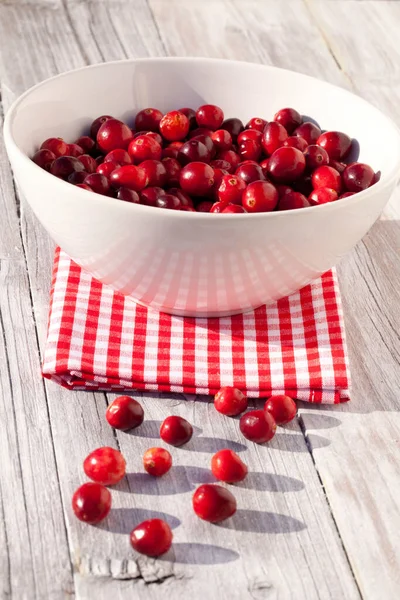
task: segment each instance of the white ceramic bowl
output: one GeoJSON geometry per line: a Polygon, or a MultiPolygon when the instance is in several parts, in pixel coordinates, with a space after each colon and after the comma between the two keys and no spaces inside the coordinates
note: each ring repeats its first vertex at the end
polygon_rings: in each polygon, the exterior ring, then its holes
{"type": "Polygon", "coordinates": [[[400,139],[398,129],[382,113],[362,99],[342,89],[298,73],[261,65],[220,60],[188,58],[155,58],[106,63],[77,70],[52,78],[30,89],[13,104],[6,117],[4,131],[7,150],[20,189],[43,225],[56,242],[80,265],[99,279],[143,304],[178,315],[219,316],[245,311],[294,292],[330,268],[361,239],[381,213],[399,179],[400,171],[400,139]],[[223,107],[226,117],[237,116],[245,122],[255,115],[269,120],[280,107],[291,106],[316,119],[324,129],[342,130],[358,140],[361,148],[360,159],[382,172],[381,180],[370,189],[349,198],[322,206],[290,211],[248,215],[216,215],[164,210],[121,202],[77,188],[47,173],[29,159],[44,139],[58,135],[71,142],[84,132],[93,119],[102,114],[109,114],[130,121],[138,110],[151,105],[165,111],[185,106],[196,108],[203,103],[214,103],[223,107]]]}

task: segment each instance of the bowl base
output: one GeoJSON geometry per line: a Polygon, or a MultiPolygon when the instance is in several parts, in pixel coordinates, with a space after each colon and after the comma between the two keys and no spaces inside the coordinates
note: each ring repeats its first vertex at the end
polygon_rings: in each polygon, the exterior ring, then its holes
{"type": "Polygon", "coordinates": [[[220,318],[232,316],[240,314],[244,314],[253,311],[261,305],[253,307],[249,307],[244,309],[237,309],[230,311],[191,311],[175,309],[171,309],[165,308],[159,309],[155,307],[142,302],[131,296],[127,296],[134,302],[139,305],[149,309],[179,317],[208,318],[220,318]]]}

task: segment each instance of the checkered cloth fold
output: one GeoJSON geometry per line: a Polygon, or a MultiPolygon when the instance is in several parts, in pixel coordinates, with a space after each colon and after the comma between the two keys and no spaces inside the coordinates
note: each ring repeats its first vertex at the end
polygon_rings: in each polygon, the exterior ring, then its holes
{"type": "Polygon", "coordinates": [[[223,385],[234,385],[253,397],[267,397],[273,393],[285,393],[302,400],[317,403],[337,403],[349,400],[349,373],[341,302],[335,271],[329,271],[316,281],[290,296],[245,314],[216,319],[177,317],[147,309],[102,284],[78,266],[63,251],[56,249],[50,307],[48,334],[44,353],[43,376],[71,389],[110,390],[120,391],[134,389],[153,391],[213,394],[223,385]]]}

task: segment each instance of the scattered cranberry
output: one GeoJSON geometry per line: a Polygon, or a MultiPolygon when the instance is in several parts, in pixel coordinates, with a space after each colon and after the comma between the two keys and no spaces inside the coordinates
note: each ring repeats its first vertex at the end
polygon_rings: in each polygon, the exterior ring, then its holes
{"type": "Polygon", "coordinates": [[[179,198],[175,196],[172,194],[166,194],[157,198],[156,201],[155,205],[159,208],[171,209],[175,210],[181,208],[181,204],[179,198]]]}
{"type": "Polygon", "coordinates": [[[197,196],[205,196],[212,187],[214,182],[214,171],[210,166],[202,162],[192,162],[184,167],[181,172],[179,180],[181,188],[190,195],[197,196]]]}
{"type": "Polygon", "coordinates": [[[231,135],[233,142],[236,142],[238,135],[245,129],[241,120],[237,118],[229,118],[224,121],[221,126],[221,129],[224,129],[228,131],[231,135]]]}
{"type": "Polygon", "coordinates": [[[186,165],[192,162],[201,162],[208,163],[210,162],[211,154],[206,146],[201,140],[197,139],[190,139],[179,149],[177,158],[181,165],[186,165]]]}
{"type": "Polygon", "coordinates": [[[261,143],[264,150],[267,155],[272,155],[278,148],[282,146],[284,141],[287,139],[288,135],[286,129],[282,125],[277,122],[272,121],[267,124],[264,130],[261,143]]]}
{"type": "Polygon", "coordinates": [[[241,204],[242,194],[246,187],[246,183],[236,175],[225,175],[222,180],[217,192],[218,200],[226,203],[241,204]]]}
{"type": "Polygon", "coordinates": [[[243,193],[242,200],[243,207],[249,212],[253,213],[258,212],[268,212],[274,210],[278,202],[278,193],[275,187],[271,183],[264,181],[255,181],[247,186],[247,187],[243,193]]]}
{"type": "Polygon", "coordinates": [[[176,141],[184,139],[187,135],[189,131],[189,121],[187,117],[182,113],[178,111],[172,111],[163,116],[159,124],[160,132],[165,139],[169,141],[176,141]]]}
{"type": "Polygon", "coordinates": [[[167,180],[167,171],[163,162],[157,160],[153,160],[149,159],[144,161],[140,163],[139,167],[144,170],[148,179],[147,186],[157,186],[162,187],[166,184],[167,180]]]}
{"type": "Polygon", "coordinates": [[[264,411],[266,411],[272,415],[277,425],[281,425],[286,424],[293,420],[297,413],[297,408],[296,404],[292,398],[288,396],[284,395],[277,395],[275,396],[271,396],[266,402],[264,406],[264,411]]]}
{"type": "Polygon", "coordinates": [[[113,448],[105,446],[95,450],[86,457],[83,464],[84,471],[87,476],[94,481],[103,485],[114,485],[120,481],[125,475],[126,461],[121,453],[113,448]]]}
{"type": "Polygon", "coordinates": [[[216,130],[222,125],[224,118],[224,114],[221,108],[215,105],[202,105],[196,112],[196,119],[197,123],[200,127],[204,127],[212,130],[216,130]]]}
{"type": "Polygon", "coordinates": [[[283,146],[286,146],[295,148],[304,153],[307,148],[308,144],[305,139],[300,136],[290,136],[283,142],[283,146]]]}
{"type": "Polygon", "coordinates": [[[268,122],[263,119],[259,118],[253,118],[246,124],[245,129],[254,129],[263,132],[264,129],[267,123],[268,122]]]}
{"type": "Polygon", "coordinates": [[[262,150],[260,144],[251,139],[247,139],[239,144],[238,151],[239,155],[242,160],[247,160],[258,161],[260,157],[262,150]]]}
{"type": "Polygon", "coordinates": [[[145,188],[149,182],[145,171],[140,167],[132,165],[126,165],[119,167],[113,171],[110,177],[110,182],[115,188],[124,187],[131,189],[138,192],[145,188]]]}
{"type": "Polygon", "coordinates": [[[140,192],[141,203],[153,207],[157,206],[157,200],[161,197],[167,195],[164,189],[157,187],[148,187],[140,192]]]}
{"type": "Polygon", "coordinates": [[[306,140],[309,145],[316,144],[318,139],[321,134],[321,130],[318,126],[313,123],[309,122],[305,122],[295,129],[293,133],[294,135],[299,136],[306,140]]]}
{"type": "Polygon", "coordinates": [[[96,172],[108,178],[110,177],[112,172],[120,166],[119,164],[109,161],[111,162],[105,162],[98,165],[96,169],[96,172]]]}
{"type": "Polygon", "coordinates": [[[321,147],[317,145],[313,144],[309,145],[304,153],[306,164],[306,169],[313,170],[321,166],[328,165],[329,163],[329,157],[327,152],[321,147]]]}
{"type": "Polygon", "coordinates": [[[134,191],[127,188],[120,188],[117,193],[117,199],[122,200],[127,202],[139,204],[140,202],[140,198],[137,192],[134,191]]]}
{"type": "Polygon", "coordinates": [[[49,150],[45,149],[42,149],[35,153],[32,159],[35,163],[46,171],[50,171],[52,164],[56,158],[55,154],[49,150]]]}
{"type": "Polygon", "coordinates": [[[128,152],[134,164],[138,164],[144,161],[149,160],[161,160],[162,149],[160,144],[157,141],[150,137],[145,135],[137,137],[131,141],[128,148],[128,152]]]}
{"type": "Polygon", "coordinates": [[[97,140],[97,135],[100,128],[107,120],[112,119],[113,119],[113,117],[108,115],[104,115],[95,119],[92,123],[90,129],[90,136],[93,140],[97,140]]]}
{"type": "Polygon", "coordinates": [[[265,180],[265,178],[263,170],[259,164],[255,162],[250,162],[246,163],[241,163],[235,171],[235,175],[244,181],[246,185],[247,185],[255,181],[261,180],[265,180]]]}
{"type": "Polygon", "coordinates": [[[212,523],[220,522],[232,516],[236,511],[236,499],[230,491],[220,485],[212,484],[203,484],[195,491],[192,499],[194,512],[199,518],[212,523]]]}
{"type": "Polygon", "coordinates": [[[117,164],[121,166],[132,164],[132,160],[130,156],[126,150],[119,148],[108,152],[104,158],[104,162],[112,162],[117,164]]]}
{"type": "Polygon", "coordinates": [[[177,416],[169,416],[162,422],[160,429],[160,436],[163,441],[174,446],[181,446],[187,443],[191,439],[193,432],[192,425],[184,418],[177,416]]]}
{"type": "Polygon", "coordinates": [[[312,177],[312,183],[314,190],[321,187],[330,188],[334,190],[339,194],[342,186],[340,174],[336,170],[329,166],[323,166],[318,168],[313,172],[312,177]]]}
{"type": "Polygon", "coordinates": [[[213,202],[208,200],[204,200],[196,204],[196,211],[199,212],[206,213],[210,212],[213,205],[213,202]]]}
{"type": "Polygon", "coordinates": [[[229,204],[220,212],[223,213],[245,213],[247,212],[243,206],[240,206],[236,204],[229,204]]]}
{"type": "Polygon", "coordinates": [[[245,129],[245,130],[241,132],[238,136],[237,140],[237,144],[240,144],[245,141],[250,140],[255,142],[259,145],[261,144],[262,134],[263,133],[255,129],[245,129]]]}
{"type": "Polygon", "coordinates": [[[85,184],[90,186],[94,192],[99,194],[106,195],[109,193],[110,187],[109,180],[105,176],[98,173],[88,174],[84,181],[85,184]]]}
{"type": "Polygon", "coordinates": [[[245,438],[256,443],[262,443],[270,441],[274,437],[276,430],[276,422],[271,414],[262,410],[254,410],[246,413],[240,418],[240,429],[245,438]]]}
{"type": "Polygon", "coordinates": [[[87,154],[83,154],[79,156],[79,161],[83,164],[84,168],[87,173],[95,173],[97,168],[97,164],[94,158],[87,154]]]}
{"type": "Polygon", "coordinates": [[[289,188],[289,191],[279,196],[279,199],[277,209],[281,211],[284,210],[290,210],[308,207],[310,206],[310,203],[304,195],[299,192],[294,191],[289,188]]]}
{"type": "Polygon", "coordinates": [[[219,153],[218,158],[227,162],[231,165],[233,171],[237,168],[241,161],[241,158],[238,153],[232,150],[226,150],[228,151],[223,151],[219,153]]]}
{"type": "Polygon", "coordinates": [[[236,483],[244,480],[248,472],[248,469],[246,465],[235,452],[229,449],[223,449],[214,454],[211,461],[211,470],[214,476],[219,480],[228,483],[236,483]]]}
{"type": "Polygon", "coordinates": [[[176,159],[167,157],[162,159],[161,163],[162,162],[167,172],[167,185],[177,185],[180,179],[181,167],[180,163],[176,159]]]}
{"type": "Polygon", "coordinates": [[[60,178],[66,179],[72,173],[76,171],[84,171],[84,166],[77,158],[65,156],[61,156],[56,158],[52,164],[51,163],[50,171],[52,174],[60,178]]]}
{"type": "Polygon", "coordinates": [[[149,131],[158,132],[161,119],[162,119],[163,115],[160,111],[154,108],[147,108],[138,112],[135,119],[135,127],[136,131],[149,131]]]}
{"type": "Polygon", "coordinates": [[[56,158],[67,155],[68,146],[62,138],[49,138],[42,143],[39,150],[48,150],[54,154],[56,158]]]}
{"type": "Polygon", "coordinates": [[[193,109],[185,107],[186,108],[181,108],[180,107],[179,112],[183,113],[188,119],[189,121],[189,126],[190,130],[191,130],[197,127],[196,114],[196,113],[193,109]]]}
{"type": "Polygon", "coordinates": [[[79,520],[90,524],[94,524],[99,522],[106,518],[110,511],[112,501],[111,494],[107,488],[97,483],[88,482],[79,487],[75,492],[72,499],[72,506],[74,514],[79,520]]]}
{"type": "Polygon", "coordinates": [[[343,182],[346,189],[351,192],[358,192],[366,189],[371,186],[374,180],[375,174],[373,170],[369,165],[361,163],[353,163],[346,167],[343,173],[343,182]]]}
{"type": "Polygon", "coordinates": [[[274,121],[277,122],[284,127],[289,134],[290,134],[298,127],[302,124],[302,118],[300,114],[296,110],[292,108],[287,108],[279,110],[274,117],[274,121]]]}
{"type": "Polygon", "coordinates": [[[246,410],[248,402],[246,396],[237,388],[230,386],[225,386],[218,391],[214,398],[214,406],[217,411],[227,416],[236,416],[246,410]]]}
{"type": "Polygon", "coordinates": [[[270,157],[268,165],[268,174],[275,182],[284,182],[293,181],[299,178],[304,172],[306,164],[304,154],[299,150],[293,147],[280,147],[270,157]]]}
{"type": "Polygon", "coordinates": [[[131,129],[124,123],[116,119],[107,119],[101,126],[97,134],[97,141],[98,145],[106,154],[112,150],[121,148],[126,150],[133,137],[131,129]]]}
{"type": "Polygon", "coordinates": [[[96,148],[96,142],[91,137],[87,136],[81,136],[74,142],[83,149],[85,153],[90,154],[94,152],[96,148]]]}
{"type": "Polygon", "coordinates": [[[152,557],[157,557],[167,552],[171,548],[173,536],[170,526],[164,521],[160,519],[151,519],[143,522],[137,526],[131,531],[130,540],[133,549],[142,554],[152,557]]]}
{"type": "Polygon", "coordinates": [[[326,150],[328,154],[330,159],[341,161],[340,160],[346,157],[350,150],[351,146],[351,138],[346,134],[341,132],[333,131],[329,131],[321,134],[317,141],[317,144],[322,147],[326,150]]]}
{"type": "Polygon", "coordinates": [[[232,147],[232,137],[230,133],[226,130],[222,129],[218,129],[212,133],[211,138],[215,147],[219,151],[230,150],[232,147]]]}
{"type": "Polygon", "coordinates": [[[157,447],[149,448],[144,454],[143,459],[143,464],[146,471],[152,476],[159,477],[167,473],[170,469],[172,465],[172,458],[170,453],[165,449],[157,447]]]}
{"type": "Polygon", "coordinates": [[[309,201],[312,206],[328,203],[334,201],[338,199],[338,193],[333,189],[326,187],[321,187],[312,191],[309,197],[309,201]]]}

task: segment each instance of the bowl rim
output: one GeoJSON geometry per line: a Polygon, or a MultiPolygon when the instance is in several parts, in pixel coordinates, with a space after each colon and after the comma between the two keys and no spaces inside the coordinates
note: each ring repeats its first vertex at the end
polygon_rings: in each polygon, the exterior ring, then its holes
{"type": "MultiPolygon", "coordinates": [[[[69,70],[48,78],[32,86],[18,97],[10,106],[5,116],[3,128],[3,132],[7,153],[12,153],[27,166],[37,169],[37,174],[46,178],[51,177],[54,185],[71,187],[70,183],[56,177],[35,164],[29,156],[19,148],[12,133],[13,122],[20,105],[27,97],[41,87],[56,79],[61,79],[85,70],[107,68],[114,65],[125,64],[167,62],[177,63],[182,62],[197,62],[217,64],[231,64],[246,65],[256,70],[264,71],[279,71],[291,74],[322,83],[326,86],[340,90],[345,94],[356,98],[360,102],[377,112],[397,134],[397,160],[392,169],[371,187],[341,200],[339,204],[343,203],[347,205],[356,204],[373,191],[377,192],[385,187],[394,186],[400,178],[400,129],[392,119],[387,116],[378,108],[360,96],[342,87],[310,75],[288,69],[246,61],[204,57],[169,57],[160,57],[131,58],[97,63],[69,70]]],[[[305,214],[312,210],[327,211],[338,210],[338,201],[320,205],[280,211],[249,213],[224,213],[224,221],[234,219],[238,221],[254,218],[260,219],[283,218],[287,215],[298,214],[305,214]]],[[[74,194],[79,194],[82,198],[93,198],[107,206],[119,206],[123,210],[131,210],[149,211],[154,217],[154,207],[145,205],[121,201],[116,203],[114,198],[106,196],[74,186],[74,194]]],[[[170,218],[187,218],[196,219],[198,223],[206,219],[208,223],[221,221],[214,218],[215,213],[204,213],[192,211],[166,210],[162,212],[164,219],[168,214],[170,218]]]]}

